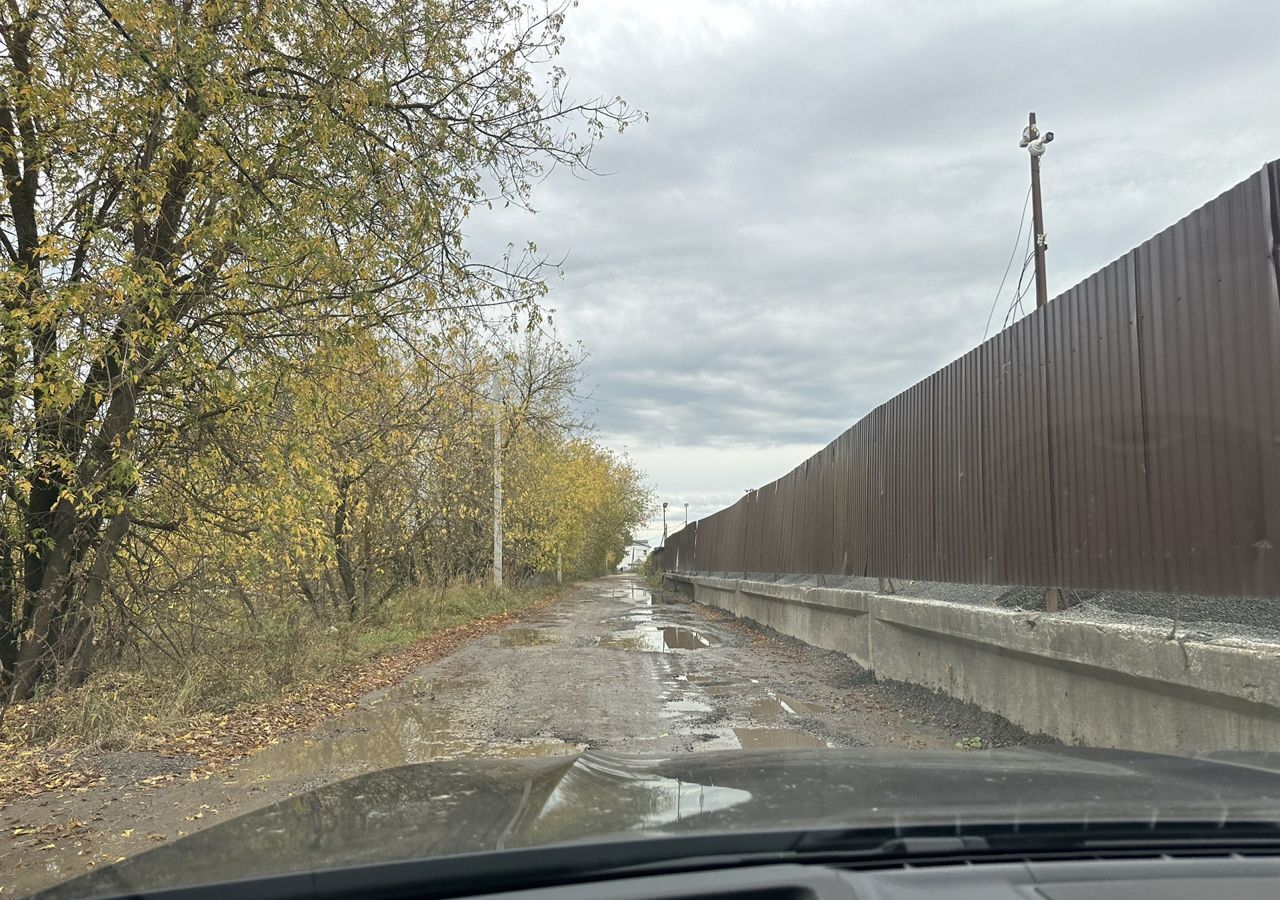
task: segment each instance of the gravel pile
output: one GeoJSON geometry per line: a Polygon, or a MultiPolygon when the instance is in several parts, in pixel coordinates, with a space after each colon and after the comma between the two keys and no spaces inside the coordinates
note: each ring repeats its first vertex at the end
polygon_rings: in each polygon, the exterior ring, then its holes
{"type": "Polygon", "coordinates": [[[911,709],[923,720],[956,734],[981,738],[982,748],[1034,745],[1061,745],[1060,741],[1045,734],[1032,734],[995,713],[986,711],[973,704],[953,698],[919,685],[885,679],[877,683],[878,689],[882,694],[911,709]]]}
{"type": "MultiPolygon", "coordinates": [[[[969,749],[988,749],[1000,747],[1060,745],[1060,741],[1048,735],[1031,733],[997,714],[923,686],[887,679],[877,679],[874,672],[863,667],[843,653],[817,648],[749,619],[734,618],[734,627],[744,632],[763,636],[771,645],[794,648],[799,654],[825,660],[821,679],[823,683],[841,691],[855,692],[874,698],[877,703],[909,713],[911,724],[924,724],[945,730],[969,749]]],[[[880,746],[875,741],[864,739],[848,727],[836,727],[818,717],[800,716],[790,720],[790,724],[829,741],[833,746],[880,746]]]]}

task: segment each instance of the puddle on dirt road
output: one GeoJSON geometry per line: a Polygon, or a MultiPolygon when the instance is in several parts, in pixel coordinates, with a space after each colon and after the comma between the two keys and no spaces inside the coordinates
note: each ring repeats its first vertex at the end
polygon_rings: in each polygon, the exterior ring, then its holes
{"type": "Polygon", "coordinates": [[[733,731],[744,750],[759,749],[822,747],[828,747],[827,743],[819,738],[801,731],[781,728],[734,728],[733,731]]]}
{"type": "Polygon", "coordinates": [[[535,628],[508,628],[499,633],[498,643],[500,647],[508,648],[532,646],[553,643],[554,639],[541,629],[535,628]]]}
{"type": "Polygon", "coordinates": [[[693,696],[685,695],[663,700],[664,710],[669,713],[701,714],[710,713],[713,709],[712,704],[703,699],[693,696]]]}
{"type": "Polygon", "coordinates": [[[655,618],[652,612],[647,608],[638,608],[612,618],[608,621],[620,623],[626,626],[634,627],[653,623],[655,618]]]}
{"type": "Polygon", "coordinates": [[[665,645],[672,649],[697,650],[709,647],[718,642],[715,638],[692,629],[677,627],[668,627],[661,629],[665,645]]]}
{"type": "Polygon", "coordinates": [[[433,760],[463,757],[535,757],[579,753],[584,746],[551,740],[511,743],[485,740],[462,732],[446,712],[411,703],[403,706],[371,708],[354,712],[338,722],[332,731],[268,747],[241,762],[237,767],[240,777],[283,779],[335,773],[349,774],[433,760]]]}
{"type": "Polygon", "coordinates": [[[747,708],[748,713],[754,718],[767,721],[773,721],[796,715],[817,715],[827,711],[821,706],[781,695],[773,694],[760,699],[750,704],[747,708]]]}
{"type": "Polygon", "coordinates": [[[596,645],[602,648],[664,653],[674,650],[695,650],[706,649],[719,643],[718,639],[693,629],[674,626],[648,626],[619,632],[613,635],[599,639],[596,645]]]}
{"type": "Polygon", "coordinates": [[[616,600],[625,600],[636,606],[643,607],[651,607],[657,605],[676,605],[689,603],[682,595],[668,593],[632,584],[626,590],[616,589],[600,593],[595,597],[616,600]]]}

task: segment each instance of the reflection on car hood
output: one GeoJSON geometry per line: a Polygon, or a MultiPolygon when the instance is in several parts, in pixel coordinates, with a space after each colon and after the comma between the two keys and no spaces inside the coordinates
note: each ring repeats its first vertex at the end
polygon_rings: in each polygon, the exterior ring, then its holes
{"type": "Polygon", "coordinates": [[[616,756],[596,752],[546,759],[443,761],[389,769],[334,783],[239,817],[53,889],[48,896],[88,896],[254,876],[641,834],[882,826],[964,822],[1191,819],[1280,819],[1280,754],[1226,753],[1196,758],[1071,748],[1042,748],[967,752],[827,749],[706,753],[661,758],[616,756]]]}

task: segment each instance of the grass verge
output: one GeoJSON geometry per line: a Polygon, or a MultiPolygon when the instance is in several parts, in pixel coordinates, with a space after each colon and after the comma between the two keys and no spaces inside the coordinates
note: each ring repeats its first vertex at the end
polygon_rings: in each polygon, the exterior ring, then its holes
{"type": "Polygon", "coordinates": [[[121,751],[148,752],[188,759],[194,769],[218,766],[251,752],[289,732],[311,726],[356,705],[361,694],[395,683],[471,639],[505,625],[521,610],[552,601],[564,589],[553,585],[497,591],[476,584],[407,592],[358,622],[307,622],[285,615],[252,623],[214,639],[182,662],[161,658],[133,668],[104,668],[78,689],[55,693],[5,709],[0,735],[0,809],[15,799],[53,790],[84,790],[102,780],[93,761],[103,753],[121,751]]]}

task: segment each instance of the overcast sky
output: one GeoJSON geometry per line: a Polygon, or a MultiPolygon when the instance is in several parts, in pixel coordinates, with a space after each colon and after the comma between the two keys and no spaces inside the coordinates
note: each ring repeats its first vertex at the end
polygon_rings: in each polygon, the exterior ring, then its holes
{"type": "MultiPolygon", "coordinates": [[[[1280,1],[1193,2],[929,3],[732,2],[584,0],[566,19],[563,59],[577,96],[620,94],[650,115],[650,121],[604,141],[593,162],[608,175],[583,180],[555,175],[538,188],[535,213],[493,213],[472,220],[471,247],[478,256],[496,256],[509,240],[567,260],[548,297],[561,338],[582,341],[589,353],[585,387],[602,442],[633,456],[678,524],[713,512],[788,471],[873,408],[979,343],[1013,244],[1029,181],[1027,154],[1016,145],[1029,109],[1057,136],[1042,164],[1050,294],[1054,296],[1280,155],[1280,1]]],[[[993,327],[997,330],[1012,298],[1012,283],[1000,298],[993,327]]],[[[645,535],[660,534],[659,517],[645,535]]]]}

